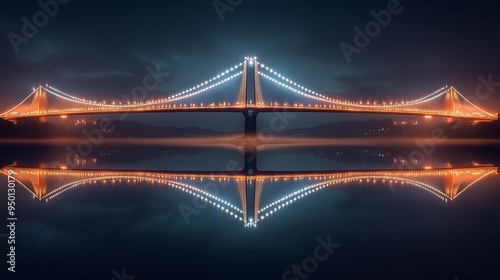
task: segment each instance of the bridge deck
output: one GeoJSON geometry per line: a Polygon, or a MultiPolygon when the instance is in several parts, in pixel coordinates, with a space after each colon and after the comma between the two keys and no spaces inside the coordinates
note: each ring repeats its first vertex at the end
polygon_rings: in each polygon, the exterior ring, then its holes
{"type": "Polygon", "coordinates": [[[225,106],[223,107],[182,107],[154,109],[126,110],[73,111],[63,112],[55,112],[35,113],[26,115],[20,114],[4,116],[3,118],[7,120],[35,118],[43,117],[79,115],[104,115],[129,114],[152,113],[189,113],[212,112],[234,112],[245,113],[251,110],[255,113],[283,112],[306,113],[317,113],[372,114],[401,115],[427,116],[453,118],[456,119],[466,119],[482,121],[492,121],[500,119],[497,112],[494,117],[483,117],[468,115],[461,116],[443,112],[398,111],[394,110],[378,110],[374,111],[368,110],[337,109],[308,106],[301,107],[279,106],[256,106],[252,107],[232,106],[225,106]]]}

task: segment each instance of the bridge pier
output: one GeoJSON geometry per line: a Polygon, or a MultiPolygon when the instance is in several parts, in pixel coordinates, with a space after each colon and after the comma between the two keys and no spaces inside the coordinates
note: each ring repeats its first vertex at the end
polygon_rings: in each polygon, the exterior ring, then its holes
{"type": "Polygon", "coordinates": [[[250,108],[243,112],[243,114],[245,118],[245,137],[257,137],[257,120],[258,112],[251,108],[250,108]]]}
{"type": "Polygon", "coordinates": [[[249,109],[245,111],[244,110],[243,114],[245,118],[244,145],[245,159],[245,164],[243,172],[248,175],[254,175],[258,171],[257,166],[257,148],[259,145],[257,135],[257,121],[258,111],[251,109],[249,109]]]}
{"type": "Polygon", "coordinates": [[[255,147],[245,147],[245,165],[242,172],[248,175],[254,175],[258,172],[257,165],[257,148],[255,147]]]}

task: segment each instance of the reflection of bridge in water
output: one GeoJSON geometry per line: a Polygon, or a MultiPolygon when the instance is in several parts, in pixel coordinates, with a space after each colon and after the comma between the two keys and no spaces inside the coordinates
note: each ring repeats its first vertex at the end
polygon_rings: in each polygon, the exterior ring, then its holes
{"type": "Polygon", "coordinates": [[[360,184],[369,183],[375,185],[386,185],[392,188],[399,188],[407,186],[414,186],[427,191],[443,201],[451,201],[455,199],[477,182],[491,174],[498,174],[498,167],[488,166],[479,166],[468,168],[461,168],[410,170],[345,171],[329,172],[315,172],[296,174],[284,172],[279,174],[257,175],[252,176],[239,174],[230,175],[226,174],[212,174],[201,172],[182,173],[154,171],[126,171],[80,170],[6,167],[1,171],[8,176],[8,170],[15,171],[14,179],[35,197],[41,200],[50,201],[68,190],[78,187],[94,186],[100,184],[111,184],[115,185],[143,183],[168,187],[181,191],[192,196],[202,204],[207,204],[219,209],[225,213],[249,226],[256,226],[259,222],[267,219],[278,211],[297,201],[322,190],[349,184],[360,184]],[[300,188],[293,191],[288,191],[282,196],[262,206],[263,191],[278,182],[295,182],[300,188]],[[240,207],[225,200],[205,189],[208,185],[225,187],[232,182],[238,189],[240,207]]]}

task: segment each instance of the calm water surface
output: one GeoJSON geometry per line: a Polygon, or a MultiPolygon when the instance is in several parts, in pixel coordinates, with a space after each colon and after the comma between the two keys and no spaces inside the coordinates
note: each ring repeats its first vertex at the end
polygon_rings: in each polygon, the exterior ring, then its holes
{"type": "MultiPolygon", "coordinates": [[[[242,147],[223,145],[198,148],[160,145],[138,146],[98,146],[90,155],[66,161],[67,150],[65,145],[39,146],[2,146],[1,150],[3,171],[16,171],[16,274],[6,273],[6,261],[2,262],[3,279],[133,279],[220,279],[500,279],[498,252],[500,248],[500,178],[498,174],[498,147],[473,147],[453,146],[439,147],[411,170],[404,162],[416,147],[372,146],[329,146],[299,147],[287,145],[264,145],[257,149],[257,168],[267,173],[256,173],[249,177],[239,171],[246,165],[242,147]]],[[[1,183],[4,224],[7,216],[7,177],[2,175],[1,183]]],[[[6,239],[2,239],[2,260],[6,258],[6,239]]]]}

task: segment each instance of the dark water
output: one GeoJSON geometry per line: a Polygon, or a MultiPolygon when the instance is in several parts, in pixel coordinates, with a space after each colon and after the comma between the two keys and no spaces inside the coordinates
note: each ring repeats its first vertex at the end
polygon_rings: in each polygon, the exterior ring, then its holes
{"type": "MultiPolygon", "coordinates": [[[[67,145],[4,145],[0,147],[4,172],[16,171],[16,245],[15,273],[7,272],[7,239],[1,239],[2,279],[274,279],[500,279],[499,259],[500,239],[500,178],[497,174],[499,146],[441,146],[416,162],[411,162],[417,146],[327,146],[264,145],[257,149],[257,168],[264,172],[246,176],[242,171],[246,162],[243,148],[229,145],[213,145],[209,147],[106,145],[94,148],[89,155],[67,161],[67,145]],[[255,218],[255,206],[260,211],[255,218]]],[[[2,223],[7,224],[7,176],[1,176],[2,223]]],[[[8,233],[4,225],[0,233],[8,233]]]]}

